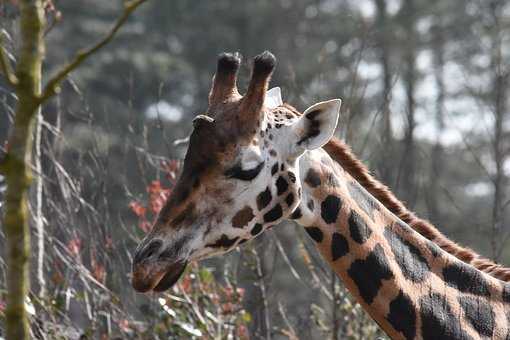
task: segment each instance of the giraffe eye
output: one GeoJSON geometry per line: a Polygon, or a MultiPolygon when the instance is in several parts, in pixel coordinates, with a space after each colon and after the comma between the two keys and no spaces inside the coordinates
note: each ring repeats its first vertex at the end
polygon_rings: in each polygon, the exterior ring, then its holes
{"type": "Polygon", "coordinates": [[[262,162],[254,168],[253,169],[243,170],[241,164],[239,163],[225,172],[225,176],[229,178],[233,178],[245,181],[250,181],[254,179],[259,174],[263,167],[265,163],[266,162],[262,162]]]}

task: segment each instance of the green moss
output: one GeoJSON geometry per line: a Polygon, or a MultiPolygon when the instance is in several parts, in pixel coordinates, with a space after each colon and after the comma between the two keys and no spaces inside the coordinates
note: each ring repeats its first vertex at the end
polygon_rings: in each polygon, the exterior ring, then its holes
{"type": "Polygon", "coordinates": [[[25,300],[29,290],[30,237],[28,219],[27,192],[33,177],[29,165],[32,148],[32,134],[34,122],[40,103],[37,98],[40,94],[41,82],[41,68],[44,46],[43,36],[44,14],[42,7],[42,0],[24,0],[19,2],[20,10],[21,45],[16,72],[18,83],[16,87],[16,93],[18,98],[14,124],[10,133],[8,142],[9,148],[6,157],[2,162],[0,169],[5,175],[7,186],[4,221],[3,225],[6,239],[7,271],[7,306],[5,312],[6,339],[29,339],[29,324],[25,309],[25,300]]]}

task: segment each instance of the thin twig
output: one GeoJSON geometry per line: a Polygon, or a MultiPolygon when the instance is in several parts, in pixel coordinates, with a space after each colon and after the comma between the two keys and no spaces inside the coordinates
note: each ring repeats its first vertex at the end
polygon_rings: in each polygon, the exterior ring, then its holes
{"type": "Polygon", "coordinates": [[[96,44],[86,49],[78,51],[74,58],[50,79],[44,89],[39,99],[40,103],[42,103],[50,98],[58,92],[58,86],[68,75],[71,72],[79,66],[89,57],[110,42],[118,31],[127,20],[132,12],[139,6],[148,0],[134,0],[125,3],[123,12],[107,35],[96,44]]]}
{"type": "Polygon", "coordinates": [[[262,300],[263,314],[266,335],[265,336],[266,340],[271,340],[271,324],[269,314],[269,309],[267,295],[267,288],[265,282],[263,266],[263,260],[254,246],[253,250],[254,257],[256,261],[256,272],[258,280],[258,286],[260,290],[262,300]]]}
{"type": "Polygon", "coordinates": [[[297,335],[298,334],[292,325],[287,316],[287,314],[283,305],[281,301],[279,299],[278,301],[278,309],[287,327],[287,331],[283,334],[286,335],[289,339],[290,340],[295,340],[299,339],[297,335]]]}
{"type": "Polygon", "coordinates": [[[291,273],[297,280],[306,285],[310,287],[307,282],[306,284],[303,279],[302,279],[297,271],[292,264],[285,251],[276,233],[273,233],[272,235],[275,241],[276,246],[278,250],[282,256],[283,259],[289,268],[291,273]]]}

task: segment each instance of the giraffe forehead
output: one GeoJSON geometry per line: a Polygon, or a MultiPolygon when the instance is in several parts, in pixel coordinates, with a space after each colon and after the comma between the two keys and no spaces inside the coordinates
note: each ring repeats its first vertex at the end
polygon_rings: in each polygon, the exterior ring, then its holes
{"type": "Polygon", "coordinates": [[[210,174],[221,174],[236,164],[240,170],[256,169],[266,158],[263,153],[268,152],[273,158],[280,153],[274,150],[279,148],[274,137],[279,133],[280,126],[288,125],[301,114],[298,111],[285,104],[272,108],[264,108],[264,119],[247,131],[245,126],[243,131],[239,126],[240,120],[236,119],[239,107],[236,103],[228,103],[223,109],[207,114],[213,117],[196,125],[190,138],[190,143],[185,159],[180,182],[184,184],[176,193],[183,191],[182,198],[174,203],[181,203],[193,191],[201,185],[212,186],[218,177],[210,174]]]}

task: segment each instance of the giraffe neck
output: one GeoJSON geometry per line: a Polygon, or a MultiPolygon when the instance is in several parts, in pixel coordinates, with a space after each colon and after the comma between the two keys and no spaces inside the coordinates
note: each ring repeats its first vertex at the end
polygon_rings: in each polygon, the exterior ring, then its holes
{"type": "Polygon", "coordinates": [[[486,337],[500,339],[510,339],[510,321],[506,316],[510,311],[510,285],[489,276],[455,258],[415,231],[390,212],[367,192],[320,148],[301,156],[299,167],[303,190],[301,204],[292,216],[299,224],[303,225],[322,255],[360,304],[391,338],[420,339],[474,339],[486,337]]]}

